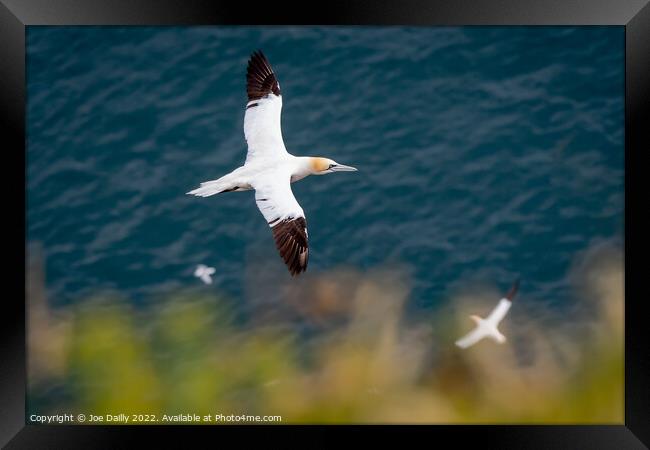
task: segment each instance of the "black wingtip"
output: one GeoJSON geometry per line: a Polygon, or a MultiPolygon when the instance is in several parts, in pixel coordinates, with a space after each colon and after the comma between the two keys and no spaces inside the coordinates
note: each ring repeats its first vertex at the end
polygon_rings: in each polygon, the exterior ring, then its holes
{"type": "Polygon", "coordinates": [[[252,52],[249,58],[249,61],[255,59],[261,58],[266,59],[266,58],[261,49],[258,48],[252,52]]]}
{"type": "Polygon", "coordinates": [[[520,280],[519,276],[513,284],[511,288],[506,295],[505,298],[511,301],[512,301],[518,291],[520,280]]]}
{"type": "Polygon", "coordinates": [[[252,53],[248,61],[246,73],[248,102],[266,97],[269,93],[277,96],[281,95],[279,84],[272,68],[268,60],[262,51],[259,49],[252,53]]]}
{"type": "Polygon", "coordinates": [[[296,276],[306,271],[309,257],[308,241],[306,229],[306,221],[303,217],[291,218],[275,221],[270,223],[276,246],[289,271],[292,276],[296,276]]]}

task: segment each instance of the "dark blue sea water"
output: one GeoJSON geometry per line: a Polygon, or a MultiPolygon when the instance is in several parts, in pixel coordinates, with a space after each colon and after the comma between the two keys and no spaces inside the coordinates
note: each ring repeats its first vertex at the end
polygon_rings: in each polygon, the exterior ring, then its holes
{"type": "Polygon", "coordinates": [[[622,27],[193,27],[29,27],[27,35],[28,99],[27,240],[41,245],[45,259],[47,293],[54,304],[68,304],[100,290],[116,290],[136,302],[199,283],[191,274],[197,262],[216,267],[213,290],[244,304],[265,291],[251,288],[258,282],[307,283],[312,276],[343,266],[365,272],[387,264],[404,266],[411,279],[411,307],[430,308],[459,286],[481,280],[506,288],[518,274],[530,300],[562,304],[570,288],[567,275],[578,253],[600,242],[622,243],[624,202],[624,31],[622,27]],[[250,192],[225,194],[205,199],[184,195],[202,181],[218,178],[244,162],[246,147],[243,135],[246,61],[253,50],[260,48],[267,54],[281,83],[284,102],[282,125],[287,150],[297,155],[322,155],[359,168],[359,172],[310,177],[292,186],[307,216],[311,249],[308,274],[293,281],[276,252],[270,232],[250,192]]]}

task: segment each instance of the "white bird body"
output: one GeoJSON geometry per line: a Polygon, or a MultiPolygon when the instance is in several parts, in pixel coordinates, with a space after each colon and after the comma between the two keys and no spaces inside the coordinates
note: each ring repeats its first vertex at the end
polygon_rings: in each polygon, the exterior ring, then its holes
{"type": "Polygon", "coordinates": [[[490,338],[500,344],[506,343],[506,337],[498,330],[498,326],[505,316],[511,307],[513,298],[518,289],[519,280],[517,280],[507,295],[499,301],[497,305],[485,319],[479,317],[475,315],[469,316],[476,324],[476,328],[460,339],[456,341],[456,345],[462,348],[467,348],[475,344],[485,338],[490,338]]]}
{"type": "Polygon", "coordinates": [[[190,194],[205,197],[213,195],[220,192],[233,190],[240,191],[255,189],[256,181],[260,181],[267,176],[276,180],[286,178],[293,182],[297,181],[311,174],[311,157],[297,157],[288,153],[282,155],[251,158],[243,166],[239,167],[228,174],[218,179],[202,182],[200,187],[190,192],[190,194]]]}
{"type": "Polygon", "coordinates": [[[212,284],[212,280],[211,276],[215,273],[215,269],[212,267],[208,267],[203,264],[199,264],[195,270],[194,275],[202,280],[206,284],[212,284]]]}
{"type": "Polygon", "coordinates": [[[272,230],[276,246],[293,276],[306,270],[308,258],[308,242],[305,215],[303,210],[293,195],[290,184],[311,175],[321,175],[338,171],[357,171],[353,167],[342,165],[330,159],[317,157],[297,157],[288,153],[283,142],[280,121],[281,117],[282,101],[279,84],[268,61],[261,52],[255,52],[250,58],[247,71],[247,87],[248,99],[244,121],[244,132],[248,147],[245,164],[219,179],[203,182],[199,188],[192,190],[188,194],[205,197],[224,192],[255,190],[255,197],[257,205],[272,230]]]}

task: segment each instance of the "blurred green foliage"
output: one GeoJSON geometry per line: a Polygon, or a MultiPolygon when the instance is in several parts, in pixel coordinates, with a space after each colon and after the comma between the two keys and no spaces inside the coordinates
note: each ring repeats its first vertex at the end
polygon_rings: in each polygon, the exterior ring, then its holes
{"type": "Polygon", "coordinates": [[[410,320],[402,312],[409,290],[400,271],[384,271],[362,274],[345,269],[313,277],[295,295],[301,300],[299,309],[290,300],[265,320],[236,321],[220,296],[203,293],[179,293],[159,302],[135,308],[125,299],[113,297],[94,297],[69,308],[50,309],[45,300],[42,275],[34,274],[29,290],[29,412],[40,414],[64,413],[107,414],[219,414],[282,415],[282,423],[623,423],[623,276],[620,255],[598,253],[580,271],[575,303],[582,305],[573,316],[555,317],[525,308],[525,289],[501,327],[509,341],[502,346],[486,340],[463,352],[452,343],[472,326],[468,314],[488,312],[500,296],[497,288],[488,288],[480,294],[464,293],[448,300],[447,306],[410,320]],[[291,332],[291,324],[280,319],[292,308],[301,321],[315,325],[312,333],[291,332]],[[577,327],[586,310],[587,323],[577,327]],[[53,392],[63,392],[54,401],[53,392]],[[345,282],[345,290],[336,287],[345,282]]]}

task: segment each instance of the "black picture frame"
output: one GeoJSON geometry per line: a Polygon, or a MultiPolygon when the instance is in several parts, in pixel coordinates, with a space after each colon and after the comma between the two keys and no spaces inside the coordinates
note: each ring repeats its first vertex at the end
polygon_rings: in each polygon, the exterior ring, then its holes
{"type": "MultiPolygon", "coordinates": [[[[452,439],[455,444],[478,443],[489,448],[565,448],[578,449],[643,448],[650,444],[650,366],[648,328],[644,322],[639,276],[640,266],[631,263],[634,251],[638,252],[639,228],[639,210],[631,206],[639,187],[640,159],[648,148],[648,112],[650,104],[650,7],[647,0],[498,0],[469,0],[333,1],[316,5],[272,2],[261,8],[242,2],[183,0],[0,0],[0,109],[3,131],[3,203],[11,205],[4,218],[12,262],[17,261],[25,271],[25,239],[17,239],[26,233],[25,173],[26,157],[26,128],[25,43],[26,27],[42,25],[232,25],[236,24],[393,25],[616,25],[625,27],[625,283],[626,290],[625,329],[625,421],[622,425],[536,426],[455,426],[337,427],[348,432],[369,427],[373,436],[398,438],[403,443],[406,436],[427,439],[431,445],[452,439]]],[[[25,425],[26,365],[25,320],[25,277],[7,276],[6,283],[13,288],[6,291],[2,309],[0,383],[0,444],[12,448],[125,448],[135,438],[163,440],[167,443],[184,443],[198,432],[219,435],[211,438],[222,440],[235,432],[240,439],[256,435],[271,437],[289,432],[316,432],[321,446],[329,439],[331,427],[243,426],[179,426],[169,427],[25,425]]]]}

